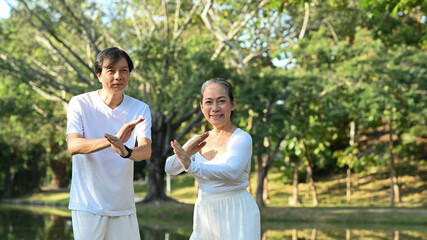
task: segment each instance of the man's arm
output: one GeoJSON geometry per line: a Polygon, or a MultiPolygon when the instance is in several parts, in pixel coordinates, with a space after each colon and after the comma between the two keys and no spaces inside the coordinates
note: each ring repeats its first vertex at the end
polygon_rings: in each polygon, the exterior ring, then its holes
{"type": "Polygon", "coordinates": [[[142,137],[138,139],[138,146],[132,149],[132,154],[130,157],[131,160],[136,161],[149,160],[152,151],[151,150],[151,140],[147,138],[143,137],[142,137]]]}
{"type": "MultiPolygon", "coordinates": [[[[149,159],[151,155],[151,140],[147,138],[143,137],[139,138],[138,139],[138,146],[132,149],[131,148],[132,152],[128,159],[135,161],[149,160],[149,159]]],[[[128,156],[129,152],[125,147],[124,143],[117,137],[113,135],[107,134],[105,134],[105,138],[107,139],[114,151],[120,155],[121,156],[128,156]]]]}
{"type": "MultiPolygon", "coordinates": [[[[92,139],[88,139],[84,138],[81,134],[75,133],[71,133],[67,135],[67,142],[68,150],[71,155],[80,154],[86,154],[99,151],[111,146],[110,141],[106,138],[92,139]]],[[[122,143],[128,141],[132,133],[135,128],[135,126],[144,120],[142,117],[131,122],[124,124],[119,131],[115,137],[121,141],[122,143]]],[[[150,142],[150,156],[151,154],[151,140],[150,142]]],[[[122,146],[123,148],[123,143],[122,146]]]]}
{"type": "Polygon", "coordinates": [[[86,154],[99,151],[108,147],[110,147],[110,143],[107,139],[103,138],[95,139],[89,139],[83,138],[82,134],[75,133],[71,133],[67,135],[67,144],[68,150],[71,155],[80,154],[86,154]]]}

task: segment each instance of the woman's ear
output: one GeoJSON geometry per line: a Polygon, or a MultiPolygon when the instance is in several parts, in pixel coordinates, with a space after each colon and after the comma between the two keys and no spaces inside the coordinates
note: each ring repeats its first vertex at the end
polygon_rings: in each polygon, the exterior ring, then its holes
{"type": "Polygon", "coordinates": [[[235,109],[236,103],[236,99],[235,97],[231,103],[232,106],[231,109],[233,112],[235,109]]]}

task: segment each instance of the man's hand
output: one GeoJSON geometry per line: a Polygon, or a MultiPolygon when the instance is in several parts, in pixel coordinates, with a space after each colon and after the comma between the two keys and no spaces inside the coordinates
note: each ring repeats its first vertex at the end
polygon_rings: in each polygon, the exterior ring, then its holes
{"type": "Polygon", "coordinates": [[[136,126],[136,125],[145,120],[142,118],[140,118],[135,120],[128,123],[124,124],[116,135],[116,136],[105,133],[104,136],[108,141],[115,152],[122,156],[127,156],[128,152],[123,144],[128,141],[132,134],[132,133],[136,126]]]}
{"type": "Polygon", "coordinates": [[[122,142],[123,143],[128,141],[132,134],[133,130],[134,130],[136,125],[145,120],[146,119],[140,118],[131,122],[124,124],[116,135],[116,137],[120,139],[122,142]]]}
{"type": "Polygon", "coordinates": [[[110,142],[111,146],[115,152],[122,156],[126,156],[128,153],[128,152],[124,146],[123,140],[122,142],[121,139],[113,135],[107,134],[105,134],[105,138],[110,142]]]}

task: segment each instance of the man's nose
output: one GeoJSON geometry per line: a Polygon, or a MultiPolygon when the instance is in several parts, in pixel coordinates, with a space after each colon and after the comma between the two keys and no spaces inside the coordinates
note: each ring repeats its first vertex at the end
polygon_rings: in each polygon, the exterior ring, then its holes
{"type": "Polygon", "coordinates": [[[120,79],[121,77],[120,71],[116,71],[114,75],[115,80],[116,79],[120,79]]]}

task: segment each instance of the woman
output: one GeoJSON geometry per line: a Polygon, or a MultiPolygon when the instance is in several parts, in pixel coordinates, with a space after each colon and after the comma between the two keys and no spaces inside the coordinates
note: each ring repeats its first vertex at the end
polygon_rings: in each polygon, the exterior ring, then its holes
{"type": "Polygon", "coordinates": [[[201,91],[202,98],[200,103],[201,109],[206,119],[212,126],[212,130],[192,138],[182,147],[176,140],[171,142],[175,155],[168,158],[166,162],[165,171],[170,174],[176,175],[184,171],[193,175],[199,183],[199,194],[194,208],[193,231],[190,240],[200,239],[205,240],[235,240],[239,239],[252,240],[260,240],[260,215],[258,207],[253,197],[246,189],[249,183],[248,179],[252,152],[252,140],[250,135],[232,124],[231,119],[232,112],[235,108],[236,100],[233,96],[231,84],[220,78],[207,80],[203,85],[201,91]]]}

